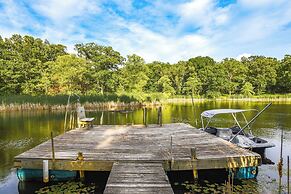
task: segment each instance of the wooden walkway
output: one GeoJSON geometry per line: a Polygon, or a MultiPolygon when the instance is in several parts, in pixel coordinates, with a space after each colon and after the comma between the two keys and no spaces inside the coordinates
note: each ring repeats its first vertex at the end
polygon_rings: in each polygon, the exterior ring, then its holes
{"type": "MultiPolygon", "coordinates": [[[[90,129],[75,129],[54,138],[55,160],[53,164],[52,160],[51,141],[45,142],[15,157],[15,167],[20,168],[31,168],[42,169],[42,160],[49,160],[49,168],[57,170],[74,170],[105,171],[125,169],[127,164],[128,170],[133,173],[133,176],[138,176],[139,170],[133,171],[139,168],[146,169],[150,166],[158,172],[162,186],[167,185],[164,174],[161,173],[161,164],[165,171],[190,170],[228,168],[236,168],[260,165],[260,156],[250,151],[240,148],[233,144],[195,128],[189,125],[181,123],[175,124],[166,124],[161,127],[157,125],[150,125],[146,127],[140,125],[128,126],[114,126],[110,125],[104,126],[97,126],[90,129]],[[84,157],[81,161],[76,159],[79,152],[82,152],[84,157]],[[140,167],[150,162],[149,166],[140,167]],[[151,163],[158,163],[156,166],[151,163]]],[[[115,172],[113,171],[110,176],[106,192],[109,193],[115,189],[118,181],[124,188],[123,178],[117,176],[115,172]]],[[[146,180],[145,172],[140,171],[140,176],[144,176],[146,180]]],[[[143,180],[141,178],[136,180],[143,180]]]]}
{"type": "Polygon", "coordinates": [[[162,164],[158,163],[139,163],[119,162],[114,163],[108,179],[104,194],[131,194],[140,193],[149,194],[153,193],[170,194],[174,193],[172,189],[167,176],[163,168],[162,164]]]}

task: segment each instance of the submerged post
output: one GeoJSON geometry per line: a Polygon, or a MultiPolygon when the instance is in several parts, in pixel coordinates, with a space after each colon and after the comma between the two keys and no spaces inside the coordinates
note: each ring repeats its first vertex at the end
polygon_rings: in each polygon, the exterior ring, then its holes
{"type": "Polygon", "coordinates": [[[158,125],[161,126],[162,126],[162,109],[161,105],[158,109],[158,125]]]}

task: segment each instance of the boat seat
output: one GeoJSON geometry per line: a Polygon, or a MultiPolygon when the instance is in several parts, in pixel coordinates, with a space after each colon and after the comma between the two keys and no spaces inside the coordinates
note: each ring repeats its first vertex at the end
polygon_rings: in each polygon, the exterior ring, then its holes
{"type": "Polygon", "coordinates": [[[85,114],[85,108],[83,106],[79,106],[78,108],[77,106],[77,113],[78,121],[78,125],[81,127],[93,127],[93,122],[95,118],[87,118],[85,114]]]}

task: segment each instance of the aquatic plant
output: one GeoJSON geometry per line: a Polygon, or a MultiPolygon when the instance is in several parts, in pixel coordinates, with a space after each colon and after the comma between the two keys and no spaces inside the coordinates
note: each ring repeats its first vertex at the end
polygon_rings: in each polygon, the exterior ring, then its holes
{"type": "Polygon", "coordinates": [[[34,192],[37,194],[41,194],[56,193],[62,194],[69,193],[85,193],[83,194],[90,193],[94,193],[95,189],[95,187],[93,184],[88,186],[88,185],[83,184],[82,182],[69,181],[67,182],[62,182],[57,184],[44,187],[34,192]]]}

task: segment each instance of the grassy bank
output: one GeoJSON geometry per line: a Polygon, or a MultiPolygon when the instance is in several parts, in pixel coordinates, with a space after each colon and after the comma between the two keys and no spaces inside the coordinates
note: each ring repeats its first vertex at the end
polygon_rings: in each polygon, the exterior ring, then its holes
{"type": "MultiPolygon", "coordinates": [[[[214,98],[194,97],[193,100],[195,102],[214,101],[241,101],[264,102],[291,102],[291,94],[265,94],[261,95],[256,95],[247,97],[245,96],[239,95],[225,96],[221,96],[214,98]]],[[[167,102],[173,103],[178,102],[192,102],[192,100],[190,96],[175,96],[175,97],[168,99],[164,100],[167,102]]]]}
{"type": "MultiPolygon", "coordinates": [[[[168,97],[163,94],[156,94],[144,94],[144,98],[137,98],[132,95],[126,95],[108,94],[104,95],[84,96],[80,96],[80,102],[84,105],[86,109],[115,109],[121,107],[132,107],[153,106],[158,105],[161,103],[171,103],[192,102],[191,96],[182,96],[168,97]]],[[[52,96],[36,96],[17,95],[13,96],[0,96],[0,111],[27,110],[65,110],[67,105],[68,96],[64,95],[52,96]]],[[[208,99],[210,98],[197,97],[193,98],[193,102],[218,101],[243,101],[266,102],[291,102],[291,94],[266,94],[264,95],[247,97],[241,96],[222,96],[215,98],[208,99]]],[[[77,101],[77,97],[73,96],[71,98],[71,102],[73,105],[77,101]]]]}

